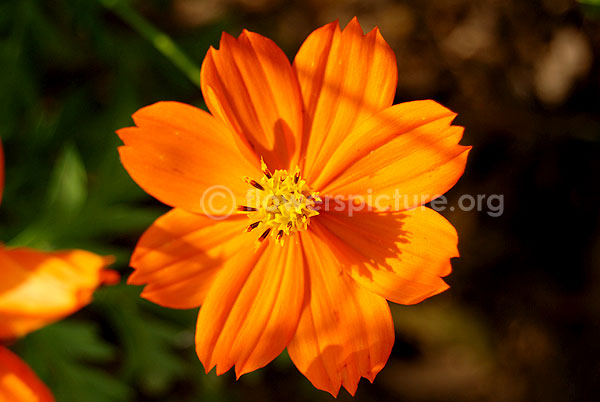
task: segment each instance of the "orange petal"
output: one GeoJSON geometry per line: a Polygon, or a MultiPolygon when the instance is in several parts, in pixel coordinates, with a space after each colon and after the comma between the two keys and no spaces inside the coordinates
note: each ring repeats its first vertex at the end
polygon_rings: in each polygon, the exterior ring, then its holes
{"type": "Polygon", "coordinates": [[[345,137],[355,128],[372,115],[392,104],[396,89],[397,79],[397,67],[394,53],[376,28],[365,36],[355,17],[341,33],[337,22],[331,23],[314,31],[306,40],[300,49],[294,61],[294,66],[300,85],[306,113],[304,146],[306,159],[304,170],[304,176],[310,183],[314,182],[332,154],[345,137]]]}
{"type": "Polygon", "coordinates": [[[64,317],[80,309],[91,301],[93,291],[103,282],[102,270],[113,258],[105,258],[92,253],[80,250],[57,252],[42,252],[25,248],[10,249],[0,248],[0,255],[0,324],[0,339],[18,337],[64,317]]]}
{"type": "Polygon", "coordinates": [[[320,214],[314,223],[326,243],[333,249],[348,273],[361,285],[393,302],[404,304],[413,304],[446,290],[449,286],[440,278],[450,274],[451,270],[450,258],[458,257],[457,243],[458,239],[455,229],[446,219],[436,212],[426,207],[420,207],[412,210],[387,214],[363,211],[354,213],[351,217],[345,212],[330,211],[320,214]]]}
{"type": "Polygon", "coordinates": [[[394,340],[394,329],[389,307],[385,299],[358,285],[342,269],[337,258],[326,243],[310,231],[301,233],[302,244],[305,252],[310,278],[310,295],[306,299],[306,305],[302,313],[296,334],[288,346],[289,355],[296,366],[312,383],[315,387],[327,391],[335,397],[343,385],[354,396],[360,377],[365,377],[372,382],[377,374],[384,366],[390,354],[394,340]]]}
{"type": "Polygon", "coordinates": [[[233,257],[243,245],[242,235],[248,223],[247,217],[238,215],[225,220],[215,220],[208,217],[187,212],[180,209],[173,209],[159,218],[146,231],[139,240],[130,262],[135,271],[128,279],[128,283],[138,285],[146,285],[141,296],[162,306],[173,308],[193,308],[201,305],[216,275],[220,270],[224,262],[233,257]]]}
{"type": "Polygon", "coordinates": [[[342,195],[347,197],[358,198],[381,210],[406,210],[426,203],[448,191],[459,179],[464,170],[468,153],[471,147],[458,145],[464,128],[450,125],[456,114],[432,101],[419,101],[400,104],[390,107],[374,116],[358,128],[342,143],[318,181],[312,184],[324,194],[342,195]]]}
{"type": "Polygon", "coordinates": [[[234,364],[237,377],[266,365],[283,351],[294,334],[298,323],[304,295],[304,270],[301,249],[295,239],[290,239],[282,246],[271,243],[264,245],[255,254],[253,244],[257,236],[251,236],[248,246],[235,257],[228,261],[213,283],[199,314],[196,335],[196,351],[207,372],[216,365],[218,375],[228,371],[234,364]]]}
{"type": "Polygon", "coordinates": [[[0,401],[5,402],[53,402],[54,399],[51,393],[44,383],[39,379],[29,366],[14,354],[4,347],[0,346],[0,401]]]}
{"type": "Polygon", "coordinates": [[[122,129],[117,132],[125,145],[119,148],[122,163],[136,183],[147,192],[166,204],[183,208],[190,211],[215,215],[226,215],[232,213],[234,206],[243,199],[248,188],[247,184],[243,181],[243,176],[261,177],[259,160],[250,161],[242,155],[234,141],[234,134],[223,124],[209,114],[195,107],[176,102],[159,102],[139,110],[132,116],[137,126],[122,129]]]}
{"type": "Polygon", "coordinates": [[[212,114],[219,118],[235,131],[243,142],[259,156],[263,156],[268,166],[273,169],[287,169],[296,166],[300,147],[300,137],[302,133],[302,102],[298,82],[287,57],[271,40],[255,33],[244,30],[237,39],[225,33],[222,36],[219,50],[210,48],[203,62],[201,73],[201,86],[205,101],[212,114]]]}

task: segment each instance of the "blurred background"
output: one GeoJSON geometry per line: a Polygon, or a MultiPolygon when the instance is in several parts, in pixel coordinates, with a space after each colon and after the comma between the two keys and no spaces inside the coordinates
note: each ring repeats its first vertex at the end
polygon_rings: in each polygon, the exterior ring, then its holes
{"type": "MultiPolygon", "coordinates": [[[[377,25],[397,54],[399,74],[396,102],[431,98],[459,113],[456,123],[467,127],[462,143],[474,145],[464,176],[448,195],[450,206],[463,194],[503,195],[503,214],[494,217],[487,211],[448,211],[444,214],[459,231],[461,258],[454,261],[449,291],[415,306],[392,305],[397,339],[388,364],[372,384],[362,380],[354,401],[588,401],[600,399],[600,1],[538,0],[384,0],[362,1],[310,0],[151,0],[130,2],[121,0],[13,0],[0,3],[0,134],[6,154],[6,186],[0,213],[0,240],[10,245],[25,245],[43,249],[82,248],[118,257],[114,267],[129,276],[128,259],[141,232],[167,208],[150,198],[132,182],[118,161],[116,129],[131,124],[130,115],[142,106],[161,100],[175,100],[205,107],[198,87],[137,30],[145,19],[172,38],[198,66],[210,45],[217,46],[222,30],[237,35],[244,27],[270,37],[292,58],[304,39],[313,29],[338,18],[343,27],[355,14],[366,32],[377,25]]],[[[164,309],[137,297],[141,289],[123,284],[97,291],[93,304],[71,317],[28,336],[12,346],[53,390],[59,402],[160,401],[333,401],[331,395],[317,390],[296,370],[285,353],[267,367],[236,380],[233,374],[205,375],[193,349],[196,312],[164,309]]],[[[338,401],[354,400],[342,389],[338,401]]]]}

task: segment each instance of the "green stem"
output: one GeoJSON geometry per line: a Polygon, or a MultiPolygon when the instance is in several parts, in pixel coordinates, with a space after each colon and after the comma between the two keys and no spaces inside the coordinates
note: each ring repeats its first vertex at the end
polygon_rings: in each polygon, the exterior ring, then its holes
{"type": "Polygon", "coordinates": [[[131,8],[127,2],[120,0],[100,0],[102,5],[111,10],[151,43],[160,52],[166,57],[197,86],[200,87],[200,68],[184,53],[180,49],[171,38],[164,33],[160,31],[131,8]]]}

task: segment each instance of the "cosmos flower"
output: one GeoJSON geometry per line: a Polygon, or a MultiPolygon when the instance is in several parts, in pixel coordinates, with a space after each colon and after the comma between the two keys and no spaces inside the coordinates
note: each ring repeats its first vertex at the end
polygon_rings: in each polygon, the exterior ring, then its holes
{"type": "MultiPolygon", "coordinates": [[[[81,250],[72,250],[56,252],[43,252],[28,248],[10,248],[0,245],[0,401],[23,402],[45,402],[54,400],[50,392],[29,367],[10,351],[1,345],[2,341],[11,341],[43,326],[61,319],[83,307],[90,302],[95,289],[102,283],[113,283],[119,280],[118,273],[103,269],[112,262],[112,257],[102,257],[93,253],[81,250]]],[[[2,193],[4,180],[4,163],[2,149],[0,144],[0,198],[2,193]]]]}
{"type": "Polygon", "coordinates": [[[40,380],[26,363],[25,363],[17,356],[4,347],[0,345],[0,401],[23,402],[53,402],[54,398],[46,386],[40,380]]]}
{"type": "Polygon", "coordinates": [[[196,351],[207,372],[215,367],[218,375],[234,367],[237,377],[266,365],[286,348],[293,363],[316,387],[336,395],[342,385],[353,395],[362,376],[372,381],[388,360],[394,340],[393,322],[387,301],[413,305],[448,288],[442,278],[451,272],[450,258],[458,256],[456,231],[441,215],[423,205],[450,189],[462,175],[470,147],[460,146],[463,128],[451,125],[456,114],[432,101],[415,101],[392,106],[397,82],[396,56],[376,29],[365,35],[356,18],[342,32],[335,21],[316,30],[305,40],[292,65],[272,40],[245,30],[237,39],[224,33],[219,48],[208,51],[201,69],[201,90],[210,113],[182,103],[163,101],[141,109],[133,115],[135,126],[117,131],[124,144],[119,150],[123,165],[141,188],[173,209],[158,219],[141,237],[130,261],[135,271],[129,278],[130,284],[145,285],[142,297],[172,309],[200,307],[196,332],[196,351]]]}
{"type": "Polygon", "coordinates": [[[116,272],[103,269],[112,262],[112,258],[100,256],[84,250],[73,250],[53,252],[45,252],[27,248],[7,248],[0,246],[0,314],[0,339],[14,339],[68,316],[91,302],[93,293],[100,284],[119,281],[116,272]]]}

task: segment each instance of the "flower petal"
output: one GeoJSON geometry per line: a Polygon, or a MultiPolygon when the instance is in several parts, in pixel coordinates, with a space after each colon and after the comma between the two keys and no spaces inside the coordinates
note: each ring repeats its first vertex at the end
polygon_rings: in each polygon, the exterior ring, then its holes
{"type": "Polygon", "coordinates": [[[269,39],[258,34],[244,30],[237,39],[225,33],[222,36],[219,50],[210,48],[203,62],[201,73],[201,86],[205,101],[212,114],[227,124],[243,141],[248,147],[264,158],[271,169],[287,169],[296,165],[298,160],[302,130],[302,101],[297,80],[289,61],[281,49],[269,39]]]}
{"type": "Polygon", "coordinates": [[[294,61],[294,67],[299,81],[305,108],[305,138],[303,146],[305,150],[306,162],[304,169],[304,176],[308,182],[314,182],[336,148],[349,133],[373,114],[391,105],[395,94],[397,81],[397,67],[394,52],[385,41],[377,28],[365,36],[355,17],[341,33],[337,22],[331,23],[314,31],[306,40],[300,49],[294,61]]]}
{"type": "Polygon", "coordinates": [[[125,144],[119,148],[122,163],[133,179],[147,192],[165,204],[182,208],[194,212],[205,213],[211,215],[226,215],[231,214],[236,203],[243,199],[248,188],[247,184],[243,182],[243,176],[260,177],[260,163],[258,159],[250,160],[243,156],[235,142],[234,135],[226,126],[206,112],[192,106],[176,102],[159,102],[137,111],[133,116],[136,126],[122,129],[117,132],[125,144]]]}
{"type": "Polygon", "coordinates": [[[448,191],[458,180],[464,171],[468,153],[471,147],[459,145],[464,128],[450,125],[456,114],[433,101],[420,101],[400,104],[390,107],[374,116],[358,128],[342,143],[319,180],[313,186],[320,189],[322,194],[331,194],[366,200],[370,197],[372,201],[367,203],[381,210],[406,210],[426,203],[448,191]]]}
{"type": "Polygon", "coordinates": [[[326,391],[336,396],[342,384],[353,396],[361,377],[365,377],[372,382],[377,374],[384,366],[390,354],[394,340],[394,329],[389,307],[385,299],[360,286],[343,271],[337,259],[326,243],[312,232],[302,232],[301,237],[310,276],[310,295],[305,300],[306,305],[302,313],[296,334],[288,346],[289,355],[296,366],[311,382],[315,387],[326,391]]]}
{"type": "MultiPolygon", "coordinates": [[[[10,249],[0,248],[0,318],[0,339],[18,337],[64,317],[83,307],[91,301],[93,291],[108,277],[102,269],[113,260],[80,250],[58,252],[42,252],[25,248],[10,249]]],[[[114,279],[108,275],[109,280],[114,279]]]]}
{"type": "Polygon", "coordinates": [[[414,304],[445,290],[449,287],[441,278],[450,274],[451,270],[450,258],[458,257],[456,230],[446,219],[436,212],[426,207],[420,207],[412,210],[387,214],[364,211],[354,212],[351,217],[344,211],[331,211],[321,214],[314,223],[321,230],[324,240],[333,249],[348,273],[361,285],[395,303],[414,304]]]}
{"type": "Polygon", "coordinates": [[[136,285],[146,285],[141,296],[162,306],[173,308],[193,308],[201,305],[216,275],[220,270],[223,264],[239,251],[242,246],[242,235],[249,219],[245,216],[236,216],[223,220],[215,220],[203,215],[194,214],[175,208],[159,218],[146,231],[139,240],[130,262],[135,271],[128,279],[128,283],[136,285]]]}
{"type": "Polygon", "coordinates": [[[214,282],[199,313],[196,335],[196,349],[199,357],[208,373],[216,364],[218,376],[227,371],[234,365],[237,377],[266,365],[283,351],[294,334],[298,323],[304,295],[304,274],[303,259],[300,246],[294,239],[290,239],[282,246],[271,244],[265,244],[255,253],[253,243],[257,237],[251,235],[249,245],[235,257],[226,263],[214,282]]]}
{"type": "Polygon", "coordinates": [[[23,362],[20,358],[4,347],[0,346],[0,401],[13,402],[53,402],[54,398],[49,390],[46,386],[37,376],[27,364],[23,362]]]}

